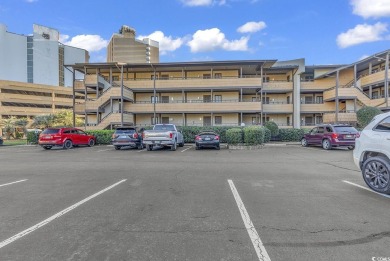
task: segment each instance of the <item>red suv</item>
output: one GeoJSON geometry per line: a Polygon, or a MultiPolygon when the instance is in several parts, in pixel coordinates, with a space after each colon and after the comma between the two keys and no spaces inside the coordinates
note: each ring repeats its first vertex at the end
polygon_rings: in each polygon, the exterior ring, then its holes
{"type": "Polygon", "coordinates": [[[321,145],[324,149],[329,150],[333,147],[339,147],[344,146],[351,150],[355,148],[355,140],[359,135],[358,131],[354,127],[349,125],[339,124],[323,124],[325,125],[320,125],[314,128],[301,139],[301,145],[305,147],[309,145],[321,145]]]}
{"type": "Polygon", "coordinates": [[[75,128],[47,128],[39,135],[39,139],[38,144],[48,151],[50,149],[54,146],[62,147],[65,149],[69,149],[74,146],[83,145],[87,145],[91,147],[95,145],[96,141],[96,136],[86,134],[85,132],[79,129],[75,128]]]}

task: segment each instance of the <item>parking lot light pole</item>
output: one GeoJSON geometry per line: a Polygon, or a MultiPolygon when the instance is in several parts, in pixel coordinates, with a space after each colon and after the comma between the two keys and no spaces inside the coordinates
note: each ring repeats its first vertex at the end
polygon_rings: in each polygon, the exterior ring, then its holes
{"type": "Polygon", "coordinates": [[[123,82],[123,68],[125,64],[126,66],[126,63],[117,63],[117,68],[119,64],[121,66],[120,70],[121,74],[121,95],[120,104],[121,120],[121,126],[123,126],[123,107],[124,109],[123,102],[123,94],[124,96],[123,91],[124,87],[123,82]]]}

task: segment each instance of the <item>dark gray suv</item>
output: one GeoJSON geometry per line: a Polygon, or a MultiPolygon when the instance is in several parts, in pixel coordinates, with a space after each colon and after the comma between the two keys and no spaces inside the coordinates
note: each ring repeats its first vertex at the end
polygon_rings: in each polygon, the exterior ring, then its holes
{"type": "MultiPolygon", "coordinates": [[[[112,136],[112,143],[114,146],[116,150],[120,150],[123,147],[129,147],[134,148],[143,149],[142,140],[142,134],[137,131],[139,130],[135,127],[131,126],[125,127],[127,126],[122,126],[124,127],[117,127],[113,135],[112,136]]],[[[139,131],[141,132],[144,130],[142,129],[139,131]]]]}
{"type": "Polygon", "coordinates": [[[301,139],[301,145],[305,147],[311,145],[318,145],[323,147],[324,149],[329,150],[335,147],[346,147],[351,150],[355,148],[355,140],[359,133],[354,127],[350,125],[340,124],[322,124],[314,128],[301,139]]]}

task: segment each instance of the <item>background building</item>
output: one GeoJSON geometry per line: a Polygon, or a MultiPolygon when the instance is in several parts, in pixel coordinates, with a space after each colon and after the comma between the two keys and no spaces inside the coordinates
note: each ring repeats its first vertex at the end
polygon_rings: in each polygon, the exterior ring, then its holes
{"type": "Polygon", "coordinates": [[[86,50],[61,44],[59,41],[59,32],[51,28],[34,24],[33,27],[33,34],[28,36],[8,32],[6,25],[0,24],[0,80],[5,80],[41,84],[57,86],[64,86],[71,87],[73,84],[73,73],[70,69],[63,67],[67,64],[82,63],[89,63],[89,54],[86,50]]]}
{"type": "Polygon", "coordinates": [[[135,39],[136,32],[133,28],[123,25],[118,34],[113,34],[107,47],[107,62],[142,63],[159,63],[159,43],[148,38],[144,38],[142,41],[135,39]]]}

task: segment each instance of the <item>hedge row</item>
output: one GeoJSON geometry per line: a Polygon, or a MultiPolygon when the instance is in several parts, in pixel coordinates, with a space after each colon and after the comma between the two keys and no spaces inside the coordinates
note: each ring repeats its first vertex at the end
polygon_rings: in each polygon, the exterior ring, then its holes
{"type": "MultiPolygon", "coordinates": [[[[185,126],[181,126],[177,128],[182,132],[185,143],[193,143],[196,135],[202,131],[214,131],[220,135],[220,140],[222,143],[237,144],[241,143],[254,144],[260,144],[269,142],[271,138],[271,132],[268,128],[257,126],[250,126],[242,128],[240,127],[207,127],[185,126]]],[[[279,134],[276,138],[276,140],[285,141],[300,141],[308,129],[279,129],[279,134]]],[[[110,144],[114,130],[90,130],[85,133],[91,134],[97,137],[97,144],[110,144]]],[[[33,132],[27,132],[27,142],[30,144],[37,144],[38,139],[38,135],[33,132]]],[[[146,129],[152,129],[148,126],[143,128],[146,129]]]]}

